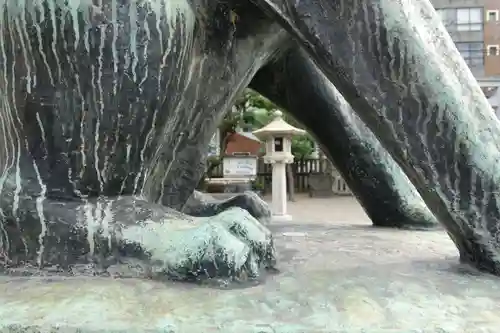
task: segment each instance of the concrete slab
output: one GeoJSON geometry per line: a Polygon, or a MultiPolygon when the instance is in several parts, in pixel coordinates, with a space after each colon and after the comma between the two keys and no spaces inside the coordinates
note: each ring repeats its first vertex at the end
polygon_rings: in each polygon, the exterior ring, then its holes
{"type": "Polygon", "coordinates": [[[280,273],[269,277],[261,284],[228,289],[135,279],[83,278],[0,278],[0,332],[12,332],[14,327],[20,328],[16,332],[46,332],[58,327],[60,332],[184,332],[188,333],[229,332],[281,332],[285,333],[312,332],[367,332],[371,333],[450,332],[462,333],[497,332],[500,325],[500,279],[482,274],[457,264],[457,252],[443,231],[422,232],[374,229],[367,225],[315,223],[284,223],[271,225],[280,254],[280,273]]]}
{"type": "Polygon", "coordinates": [[[284,222],[291,222],[293,219],[294,218],[290,215],[286,214],[284,215],[272,215],[271,221],[274,223],[277,222],[277,223],[284,222]]]}

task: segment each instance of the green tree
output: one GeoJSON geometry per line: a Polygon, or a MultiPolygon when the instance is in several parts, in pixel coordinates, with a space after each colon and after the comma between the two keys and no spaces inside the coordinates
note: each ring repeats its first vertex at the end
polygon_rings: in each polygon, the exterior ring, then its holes
{"type": "MultiPolygon", "coordinates": [[[[247,89],[237,101],[235,105],[237,112],[241,114],[239,125],[248,130],[253,130],[261,128],[269,123],[274,117],[273,113],[280,108],[269,100],[251,89],[247,89]]],[[[301,159],[309,157],[313,151],[313,141],[309,135],[297,136],[292,139],[292,153],[296,159],[301,159]]],[[[289,196],[290,201],[294,201],[294,178],[292,165],[287,164],[286,168],[289,196]]],[[[303,128],[303,126],[286,112],[286,110],[281,110],[285,121],[298,128],[303,128]]]]}
{"type": "Polygon", "coordinates": [[[303,159],[309,157],[313,153],[314,149],[313,142],[309,135],[305,135],[303,136],[297,136],[292,139],[292,143],[291,150],[295,158],[299,159],[303,159]]]}
{"type": "MultiPolygon", "coordinates": [[[[245,89],[242,95],[238,97],[233,108],[228,112],[219,126],[220,136],[221,140],[220,144],[221,152],[224,152],[232,134],[235,133],[237,128],[241,128],[246,130],[251,131],[261,128],[269,123],[274,117],[273,113],[278,110],[282,111],[284,120],[296,127],[301,128],[304,127],[284,110],[281,110],[278,106],[268,99],[251,89],[245,89]]],[[[296,159],[303,159],[309,157],[313,151],[313,142],[309,134],[302,136],[297,136],[293,138],[291,147],[292,153],[296,159]]],[[[210,175],[215,168],[222,162],[220,157],[209,157],[206,175],[210,175]]],[[[291,175],[291,166],[288,165],[288,174],[291,175]]]]}
{"type": "MultiPolygon", "coordinates": [[[[246,89],[242,95],[236,100],[235,107],[239,116],[237,119],[231,118],[235,125],[248,130],[256,130],[268,124],[273,118],[273,113],[277,110],[281,110],[283,113],[283,119],[295,127],[302,128],[304,127],[284,110],[282,110],[275,104],[271,101],[258,93],[250,89],[246,89]]],[[[308,158],[312,153],[314,144],[310,135],[305,135],[303,136],[298,136],[293,138],[292,143],[292,154],[298,159],[308,158]]]]}

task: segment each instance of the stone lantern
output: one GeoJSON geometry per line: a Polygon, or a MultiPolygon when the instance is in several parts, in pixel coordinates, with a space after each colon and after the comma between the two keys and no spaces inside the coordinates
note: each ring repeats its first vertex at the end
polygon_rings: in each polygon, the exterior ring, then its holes
{"type": "Polygon", "coordinates": [[[265,142],[266,153],[264,157],[264,162],[268,164],[272,164],[272,208],[274,221],[289,221],[293,218],[287,214],[287,201],[286,178],[286,164],[293,163],[294,158],[291,152],[292,137],[295,135],[301,135],[306,134],[304,130],[294,127],[283,120],[281,110],[274,113],[275,118],[269,124],[262,128],[253,132],[256,137],[265,142]]]}

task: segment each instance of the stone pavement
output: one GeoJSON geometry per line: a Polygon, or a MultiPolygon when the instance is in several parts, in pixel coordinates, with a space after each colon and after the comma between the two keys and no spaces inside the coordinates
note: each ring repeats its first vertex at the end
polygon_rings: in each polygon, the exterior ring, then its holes
{"type": "Polygon", "coordinates": [[[296,220],[291,223],[271,224],[280,256],[279,274],[267,276],[261,284],[224,289],[153,281],[127,279],[79,278],[62,279],[24,278],[0,280],[0,328],[16,324],[22,327],[30,325],[45,328],[59,326],[62,332],[72,332],[70,328],[84,332],[183,332],[190,333],[227,332],[338,333],[342,332],[395,333],[428,332],[473,333],[488,332],[497,333],[500,326],[500,279],[478,273],[474,270],[458,264],[457,252],[443,231],[408,231],[372,228],[362,210],[352,198],[312,199],[303,198],[289,207],[296,220]]]}
{"type": "MultiPolygon", "coordinates": [[[[307,195],[303,194],[295,194],[296,198],[295,202],[288,202],[288,207],[290,215],[297,221],[306,221],[309,223],[329,223],[341,224],[343,223],[355,225],[370,225],[372,224],[362,208],[352,196],[340,196],[332,198],[311,198],[307,195]]],[[[268,203],[272,199],[267,196],[264,198],[268,203]]]]}

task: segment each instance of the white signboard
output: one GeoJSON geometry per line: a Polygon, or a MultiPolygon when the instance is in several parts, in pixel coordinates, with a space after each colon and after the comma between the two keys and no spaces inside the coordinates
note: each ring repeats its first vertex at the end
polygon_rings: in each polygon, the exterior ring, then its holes
{"type": "Polygon", "coordinates": [[[223,173],[224,177],[231,177],[254,178],[257,174],[257,157],[253,156],[227,156],[223,158],[223,173]]]}

